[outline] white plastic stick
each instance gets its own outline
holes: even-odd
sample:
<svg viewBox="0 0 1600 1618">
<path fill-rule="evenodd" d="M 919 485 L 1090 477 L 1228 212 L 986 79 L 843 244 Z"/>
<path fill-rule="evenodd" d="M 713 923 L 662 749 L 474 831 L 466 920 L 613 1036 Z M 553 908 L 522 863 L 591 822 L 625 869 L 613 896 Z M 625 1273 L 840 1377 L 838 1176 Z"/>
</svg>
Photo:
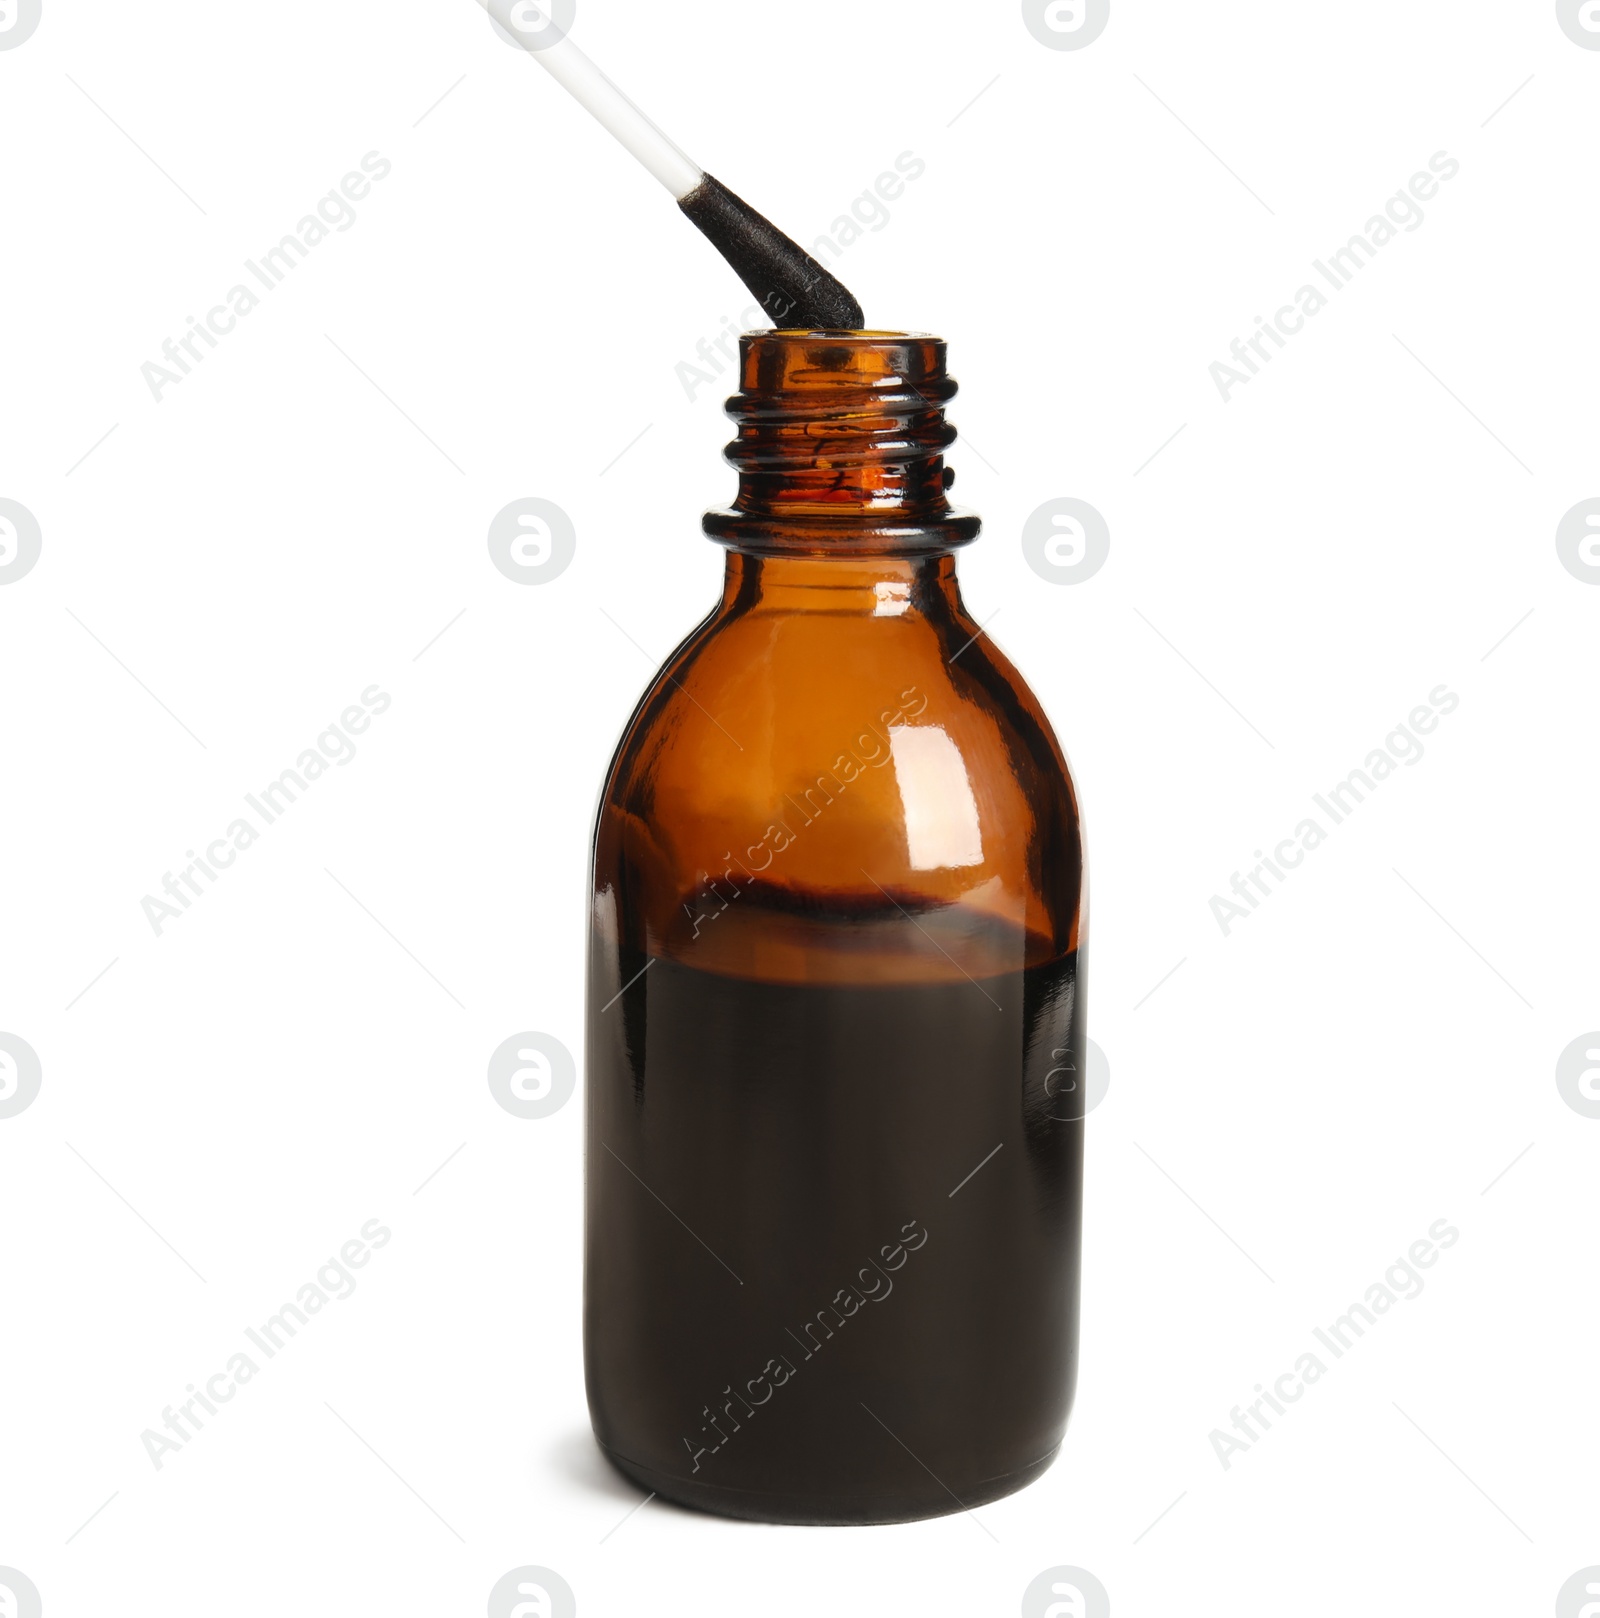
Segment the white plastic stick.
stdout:
<svg viewBox="0 0 1600 1618">
<path fill-rule="evenodd" d="M 705 173 L 642 112 L 565 34 L 548 11 L 548 0 L 478 0 L 494 21 L 607 129 L 679 201 L 700 185 Z"/>
</svg>

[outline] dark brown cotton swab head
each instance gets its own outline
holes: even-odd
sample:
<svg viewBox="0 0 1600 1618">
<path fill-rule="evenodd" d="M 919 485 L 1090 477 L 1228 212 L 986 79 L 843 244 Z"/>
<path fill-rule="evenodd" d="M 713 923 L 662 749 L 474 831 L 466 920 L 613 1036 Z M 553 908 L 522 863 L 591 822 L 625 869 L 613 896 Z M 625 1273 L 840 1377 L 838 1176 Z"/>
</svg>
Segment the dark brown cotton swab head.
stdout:
<svg viewBox="0 0 1600 1618">
<path fill-rule="evenodd" d="M 791 239 L 708 173 L 697 187 L 679 200 L 679 207 L 724 256 L 777 328 L 856 331 L 864 327 L 864 314 L 858 301 L 835 277 Z"/>
</svg>

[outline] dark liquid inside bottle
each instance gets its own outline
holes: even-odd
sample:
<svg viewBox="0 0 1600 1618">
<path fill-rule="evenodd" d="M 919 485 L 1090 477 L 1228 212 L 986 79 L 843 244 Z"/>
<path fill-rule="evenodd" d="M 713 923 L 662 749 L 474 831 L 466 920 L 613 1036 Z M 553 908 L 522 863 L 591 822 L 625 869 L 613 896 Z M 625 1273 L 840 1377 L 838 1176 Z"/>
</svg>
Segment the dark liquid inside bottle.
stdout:
<svg viewBox="0 0 1600 1618">
<path fill-rule="evenodd" d="M 732 1515 L 793 1522 L 884 1522 L 955 1512 L 1012 1491 L 1046 1468 L 1062 1437 L 1074 1384 L 1083 1097 L 1075 954 L 1027 966 L 1023 934 L 994 926 L 979 940 L 963 921 L 962 957 L 994 968 L 968 977 L 945 956 L 939 915 L 903 913 L 890 903 L 856 916 L 775 914 L 748 891 L 700 923 L 803 946 L 810 930 L 858 931 L 862 958 L 840 965 L 861 982 L 765 982 L 650 957 L 595 960 L 596 982 L 632 983 L 609 1005 L 592 993 L 589 1035 L 588 1370 L 597 1435 L 621 1469 L 662 1496 Z M 921 981 L 872 981 L 871 961 Z"/>
</svg>

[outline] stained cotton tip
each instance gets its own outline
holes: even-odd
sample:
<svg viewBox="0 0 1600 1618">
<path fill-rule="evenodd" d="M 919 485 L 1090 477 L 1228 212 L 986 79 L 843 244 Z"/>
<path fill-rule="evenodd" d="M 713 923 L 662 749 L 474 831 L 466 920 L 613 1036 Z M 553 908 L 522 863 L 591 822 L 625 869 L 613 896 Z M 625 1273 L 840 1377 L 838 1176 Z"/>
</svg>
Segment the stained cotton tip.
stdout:
<svg viewBox="0 0 1600 1618">
<path fill-rule="evenodd" d="M 859 331 L 866 324 L 860 303 L 831 273 L 751 206 L 709 174 L 704 174 L 699 184 L 679 199 L 679 207 L 734 269 L 776 327 Z"/>
</svg>

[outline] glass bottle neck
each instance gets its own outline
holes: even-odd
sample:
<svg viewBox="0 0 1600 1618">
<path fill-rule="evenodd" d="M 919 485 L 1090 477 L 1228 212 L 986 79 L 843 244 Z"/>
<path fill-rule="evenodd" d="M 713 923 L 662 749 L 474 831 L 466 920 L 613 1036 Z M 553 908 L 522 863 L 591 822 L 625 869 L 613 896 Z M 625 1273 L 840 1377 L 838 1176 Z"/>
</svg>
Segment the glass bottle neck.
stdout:
<svg viewBox="0 0 1600 1618">
<path fill-rule="evenodd" d="M 912 557 L 881 554 L 789 557 L 761 555 L 730 548 L 726 558 L 723 611 L 762 610 L 796 613 L 815 613 L 884 618 L 943 614 L 961 608 L 955 557 L 948 553 Z"/>
<path fill-rule="evenodd" d="M 981 525 L 975 516 L 953 509 L 945 494 L 953 478 L 943 460 L 956 435 L 943 410 L 957 388 L 945 369 L 945 344 L 938 338 L 905 334 L 779 331 L 748 334 L 741 338 L 741 390 L 726 406 L 739 431 L 725 456 L 740 473 L 739 493 L 730 509 L 708 513 L 703 525 L 710 536 L 747 555 L 773 557 L 935 557 L 974 539 Z"/>
</svg>

